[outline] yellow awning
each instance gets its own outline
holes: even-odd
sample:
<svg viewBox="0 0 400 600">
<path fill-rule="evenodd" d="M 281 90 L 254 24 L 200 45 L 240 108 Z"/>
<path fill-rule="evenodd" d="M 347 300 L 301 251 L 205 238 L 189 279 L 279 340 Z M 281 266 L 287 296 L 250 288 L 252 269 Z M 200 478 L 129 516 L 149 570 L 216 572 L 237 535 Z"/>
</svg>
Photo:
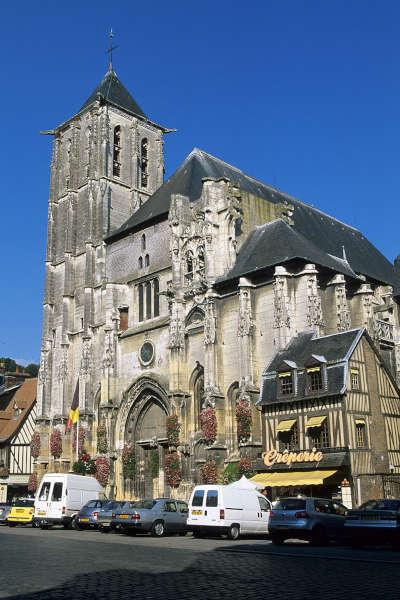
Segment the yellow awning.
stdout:
<svg viewBox="0 0 400 600">
<path fill-rule="evenodd" d="M 321 371 L 321 368 L 319 367 L 309 367 L 311 368 L 307 368 L 307 373 L 316 372 Z"/>
<path fill-rule="evenodd" d="M 286 371 L 288 372 L 280 372 L 278 375 L 279 378 L 282 378 L 287 377 L 292 375 L 292 372 L 290 371 Z"/>
<path fill-rule="evenodd" d="M 306 429 L 316 427 L 320 427 L 325 420 L 326 420 L 327 416 L 326 415 L 324 416 L 320 416 L 310 417 L 307 421 L 306 425 Z"/>
<path fill-rule="evenodd" d="M 335 470 L 326 471 L 320 470 L 314 470 L 316 471 L 302 472 L 300 471 L 264 473 L 259 473 L 249 480 L 259 485 L 270 487 L 287 487 L 294 486 L 317 485 L 323 484 L 324 480 L 338 472 Z"/>
<path fill-rule="evenodd" d="M 366 423 L 364 419 L 356 419 L 355 421 L 356 425 L 365 425 Z"/>
<path fill-rule="evenodd" d="M 277 427 L 276 431 L 279 432 L 285 432 L 290 431 L 296 422 L 296 419 L 289 419 L 291 420 L 286 420 L 280 421 Z"/>
</svg>

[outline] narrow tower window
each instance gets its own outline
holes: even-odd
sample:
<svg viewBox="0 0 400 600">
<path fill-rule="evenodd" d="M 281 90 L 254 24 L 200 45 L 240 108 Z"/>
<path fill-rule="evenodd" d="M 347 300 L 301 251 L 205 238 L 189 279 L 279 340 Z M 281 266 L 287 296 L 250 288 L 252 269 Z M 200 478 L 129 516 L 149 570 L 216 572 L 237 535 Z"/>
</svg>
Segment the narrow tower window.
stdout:
<svg viewBox="0 0 400 600">
<path fill-rule="evenodd" d="M 146 291 L 146 319 L 151 319 L 151 308 L 152 310 L 151 301 L 151 282 L 147 281 L 145 285 Z"/>
<path fill-rule="evenodd" d="M 145 234 L 142 234 L 141 239 L 141 247 L 142 251 L 146 250 L 146 238 Z"/>
<path fill-rule="evenodd" d="M 120 307 L 119 310 L 120 323 L 119 326 L 120 331 L 124 331 L 128 329 L 128 323 L 129 311 L 128 307 Z"/>
<path fill-rule="evenodd" d="M 121 128 L 118 124 L 114 129 L 113 144 L 113 176 L 120 177 L 121 165 Z"/>
<path fill-rule="evenodd" d="M 143 284 L 139 284 L 138 289 L 138 293 L 139 313 L 139 320 L 140 322 L 144 320 L 144 309 L 143 311 L 144 305 L 144 301 Z"/>
<path fill-rule="evenodd" d="M 138 268 L 141 269 L 143 268 L 143 258 L 140 256 L 138 260 Z"/>
<path fill-rule="evenodd" d="M 147 253 L 145 256 L 145 266 L 148 267 L 150 263 L 149 255 Z"/>
<path fill-rule="evenodd" d="M 141 144 L 140 168 L 141 172 L 141 187 L 146 188 L 148 183 L 148 139 L 143 137 Z"/>
<path fill-rule="evenodd" d="M 154 317 L 155 317 L 159 316 L 160 312 L 159 307 L 159 283 L 158 279 L 154 279 L 153 284 L 154 304 Z"/>
</svg>

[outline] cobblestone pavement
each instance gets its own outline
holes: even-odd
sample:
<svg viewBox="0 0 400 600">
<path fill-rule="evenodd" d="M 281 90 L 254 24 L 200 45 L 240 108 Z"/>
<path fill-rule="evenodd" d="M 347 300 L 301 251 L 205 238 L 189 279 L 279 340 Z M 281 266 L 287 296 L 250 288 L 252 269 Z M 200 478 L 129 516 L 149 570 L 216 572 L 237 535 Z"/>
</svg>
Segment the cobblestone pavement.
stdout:
<svg viewBox="0 0 400 600">
<path fill-rule="evenodd" d="M 102 535 L 96 532 L 81 532 L 58 530 L 43 531 L 34 529 L 0 527 L 0 598 L 31 600 L 130 599 L 153 600 L 202 599 L 231 599 L 233 595 L 241 600 L 256 599 L 306 599 L 373 598 L 398 599 L 400 595 L 400 554 L 382 549 L 358 551 L 342 547 L 316 549 L 301 543 L 285 545 L 277 549 L 267 540 L 246 539 L 233 542 L 218 539 L 198 540 L 191 537 L 170 537 L 155 539 L 145 536 Z"/>
</svg>

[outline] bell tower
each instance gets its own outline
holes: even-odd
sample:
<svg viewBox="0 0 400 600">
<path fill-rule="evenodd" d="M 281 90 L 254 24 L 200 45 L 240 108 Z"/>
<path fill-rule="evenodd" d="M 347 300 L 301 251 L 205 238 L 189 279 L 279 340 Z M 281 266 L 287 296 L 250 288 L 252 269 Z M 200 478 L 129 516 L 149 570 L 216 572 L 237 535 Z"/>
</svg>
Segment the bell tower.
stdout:
<svg viewBox="0 0 400 600">
<path fill-rule="evenodd" d="M 114 70 L 110 59 L 109 69 L 102 80 L 75 115 L 54 129 L 45 133 L 54 136 L 48 215 L 48 231 L 41 358 L 38 387 L 38 416 L 45 420 L 66 417 L 78 378 L 79 383 L 81 411 L 91 411 L 101 375 L 98 365 L 101 361 L 95 352 L 101 345 L 100 327 L 105 313 L 100 289 L 106 285 L 104 237 L 120 227 L 163 183 L 164 164 L 163 157 L 163 134 L 169 130 L 151 121 L 121 82 Z"/>
</svg>

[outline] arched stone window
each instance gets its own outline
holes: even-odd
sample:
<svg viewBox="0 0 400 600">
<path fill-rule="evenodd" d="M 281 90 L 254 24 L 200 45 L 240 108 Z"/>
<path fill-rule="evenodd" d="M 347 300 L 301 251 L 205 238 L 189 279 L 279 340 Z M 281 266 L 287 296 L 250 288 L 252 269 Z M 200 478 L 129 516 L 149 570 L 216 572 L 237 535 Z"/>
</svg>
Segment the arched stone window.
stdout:
<svg viewBox="0 0 400 600">
<path fill-rule="evenodd" d="M 147 253 L 145 256 L 145 266 L 148 267 L 150 263 L 149 255 Z"/>
<path fill-rule="evenodd" d="M 121 167 L 121 128 L 118 124 L 114 129 L 113 140 L 113 176 L 120 177 Z"/>
<path fill-rule="evenodd" d="M 138 260 L 138 268 L 141 269 L 143 268 L 143 258 L 140 256 Z"/>
<path fill-rule="evenodd" d="M 140 167 L 141 187 L 147 188 L 148 180 L 148 138 L 143 138 L 141 142 L 140 157 Z"/>
<path fill-rule="evenodd" d="M 144 295 L 143 284 L 139 284 L 138 287 L 138 294 L 139 314 L 139 320 L 140 322 L 144 320 Z"/>
<path fill-rule="evenodd" d="M 146 250 L 146 235 L 143 233 L 141 237 L 141 250 L 144 251 Z"/>
<path fill-rule="evenodd" d="M 201 426 L 200 421 L 200 413 L 203 408 L 204 396 L 204 369 L 199 363 L 192 376 L 194 407 L 193 416 L 194 414 L 194 423 L 196 428 L 200 429 Z"/>
<path fill-rule="evenodd" d="M 158 279 L 154 279 L 153 282 L 153 288 L 154 308 L 154 315 L 152 316 L 156 317 L 159 316 L 160 312 L 159 307 L 159 283 Z"/>
<path fill-rule="evenodd" d="M 152 282 L 148 281 L 145 283 L 146 295 L 146 319 L 150 319 L 152 315 L 151 314 L 151 308 L 152 310 L 151 303 L 151 283 Z"/>
</svg>

